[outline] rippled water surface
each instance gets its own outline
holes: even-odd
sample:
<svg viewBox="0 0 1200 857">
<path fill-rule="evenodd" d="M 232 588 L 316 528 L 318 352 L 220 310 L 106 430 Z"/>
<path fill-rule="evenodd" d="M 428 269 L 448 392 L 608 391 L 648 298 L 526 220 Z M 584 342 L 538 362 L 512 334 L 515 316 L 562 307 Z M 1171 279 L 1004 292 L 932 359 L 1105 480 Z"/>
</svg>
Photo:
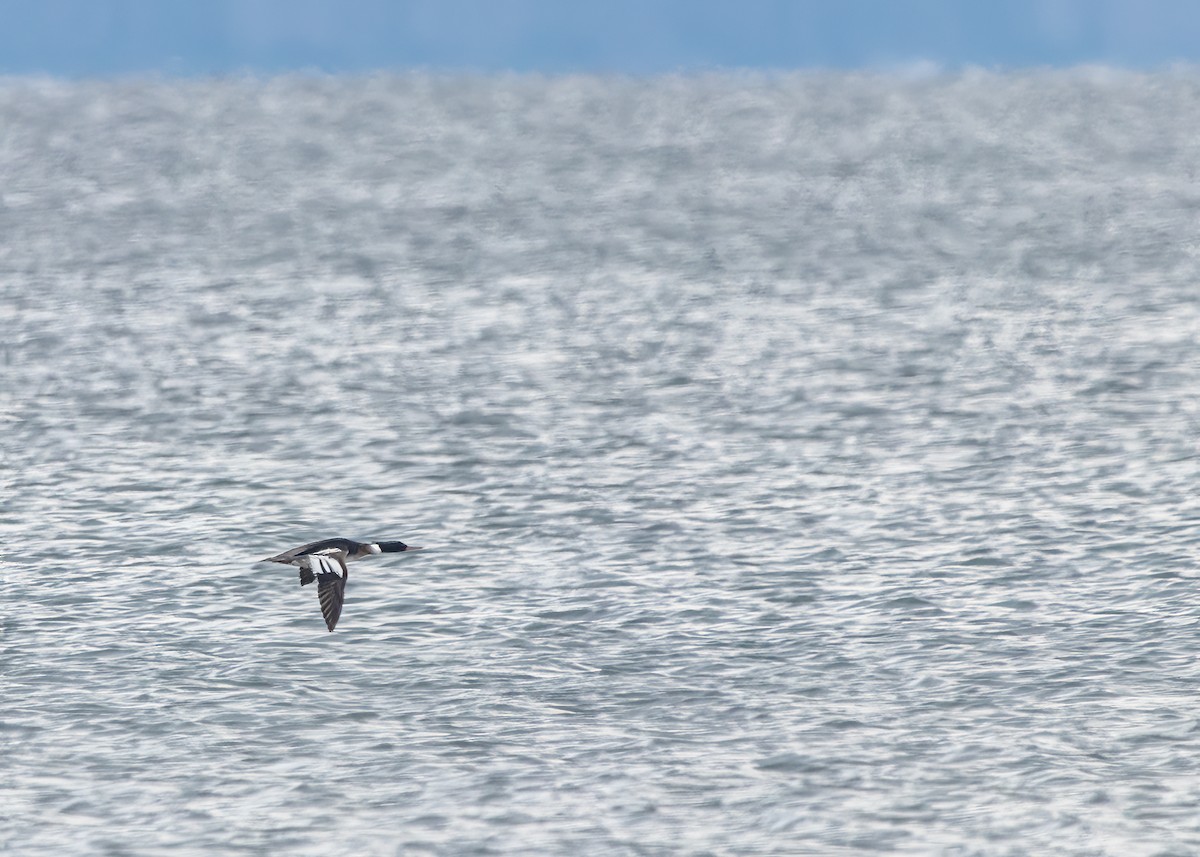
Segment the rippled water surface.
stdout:
<svg viewBox="0 0 1200 857">
<path fill-rule="evenodd" d="M 0 82 L 0 805 L 0 851 L 24 855 L 95 854 L 1001 854 L 1200 854 L 1200 602 L 1196 582 L 1200 355 L 1200 75 L 1094 72 L 908 79 L 842 76 L 656 78 L 305 78 L 192 82 Z M 292 569 L 254 560 L 326 536 L 407 540 L 430 549 L 353 565 L 342 622 L 332 635 Z"/>
</svg>

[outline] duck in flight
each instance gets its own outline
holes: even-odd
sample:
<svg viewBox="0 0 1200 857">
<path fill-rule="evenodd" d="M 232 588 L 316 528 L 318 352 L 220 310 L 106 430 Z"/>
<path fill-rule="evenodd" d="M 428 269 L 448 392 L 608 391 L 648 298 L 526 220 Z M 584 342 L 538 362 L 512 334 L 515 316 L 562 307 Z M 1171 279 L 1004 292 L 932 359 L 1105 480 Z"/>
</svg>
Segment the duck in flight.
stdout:
<svg viewBox="0 0 1200 857">
<path fill-rule="evenodd" d="M 347 562 L 382 553 L 421 550 L 419 546 L 411 546 L 399 541 L 361 542 L 340 538 L 331 538 L 307 544 L 263 560 L 298 566 L 301 586 L 317 581 L 320 606 L 329 632 L 333 631 L 340 617 L 344 600 L 346 583 L 348 579 Z"/>
</svg>

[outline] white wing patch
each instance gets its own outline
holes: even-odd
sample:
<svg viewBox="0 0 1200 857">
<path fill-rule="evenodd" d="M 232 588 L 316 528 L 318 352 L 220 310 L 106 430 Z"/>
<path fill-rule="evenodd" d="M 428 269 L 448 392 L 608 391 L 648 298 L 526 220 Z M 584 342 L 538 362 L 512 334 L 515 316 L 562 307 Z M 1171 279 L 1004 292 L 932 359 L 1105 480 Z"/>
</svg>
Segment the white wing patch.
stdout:
<svg viewBox="0 0 1200 857">
<path fill-rule="evenodd" d="M 311 554 L 304 558 L 309 560 L 309 569 L 315 573 L 325 572 L 334 573 L 340 572 L 340 567 L 336 560 L 330 556 L 323 554 Z"/>
<path fill-rule="evenodd" d="M 338 574 L 341 569 L 335 550 L 332 555 L 322 554 L 309 554 L 298 557 L 292 562 L 300 568 L 300 580 L 302 586 L 313 582 L 319 573 L 329 573 Z"/>
</svg>

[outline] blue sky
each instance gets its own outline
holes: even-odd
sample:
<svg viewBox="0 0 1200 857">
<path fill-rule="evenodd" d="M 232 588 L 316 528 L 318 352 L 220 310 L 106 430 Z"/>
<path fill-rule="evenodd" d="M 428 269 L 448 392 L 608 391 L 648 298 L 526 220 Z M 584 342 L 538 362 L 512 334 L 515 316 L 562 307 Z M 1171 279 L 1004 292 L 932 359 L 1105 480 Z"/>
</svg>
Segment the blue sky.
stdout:
<svg viewBox="0 0 1200 857">
<path fill-rule="evenodd" d="M 137 74 L 198 75 L 314 69 L 332 72 L 419 68 L 489 71 L 654 73 L 715 68 L 895 68 L 923 62 L 953 69 L 965 65 L 1008 67 L 1102 63 L 1139 68 L 1200 61 L 1200 0 L 588 0 L 127 0 L 0 0 L 0 74 L 48 74 L 71 77 Z"/>
</svg>

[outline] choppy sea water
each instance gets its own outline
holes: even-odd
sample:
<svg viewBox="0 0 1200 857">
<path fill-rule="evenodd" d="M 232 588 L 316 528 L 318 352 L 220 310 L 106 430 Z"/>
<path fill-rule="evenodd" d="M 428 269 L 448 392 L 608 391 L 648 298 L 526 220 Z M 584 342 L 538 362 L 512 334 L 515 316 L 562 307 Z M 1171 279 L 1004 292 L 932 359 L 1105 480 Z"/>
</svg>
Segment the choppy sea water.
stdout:
<svg viewBox="0 0 1200 857">
<path fill-rule="evenodd" d="M 1200 74 L 1091 71 L 931 76 L 719 74 L 660 79 L 400 76 L 0 84 L 0 851 L 16 854 L 714 854 L 1200 854 L 1199 592 Z M 333 635 L 292 568 L 253 561 L 327 535 L 412 541 L 429 549 L 352 565 L 344 615 Z"/>
</svg>

